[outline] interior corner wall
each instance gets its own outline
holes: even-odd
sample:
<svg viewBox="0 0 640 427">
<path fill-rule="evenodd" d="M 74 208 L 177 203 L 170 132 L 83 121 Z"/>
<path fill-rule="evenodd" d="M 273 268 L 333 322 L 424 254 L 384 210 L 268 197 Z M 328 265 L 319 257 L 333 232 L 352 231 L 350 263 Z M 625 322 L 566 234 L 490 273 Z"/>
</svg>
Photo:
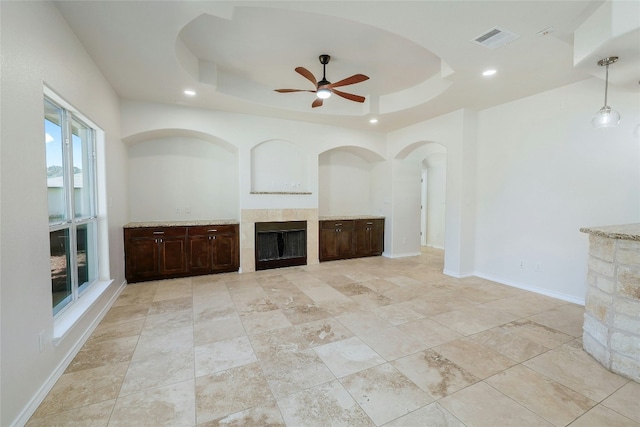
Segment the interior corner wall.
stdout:
<svg viewBox="0 0 640 427">
<path fill-rule="evenodd" d="M 58 12 L 53 2 L 0 2 L 2 67 L 1 72 L 1 147 L 0 166 L 2 186 L 1 200 L 0 251 L 2 258 L 0 297 L 1 333 L 0 426 L 22 425 L 48 389 L 70 355 L 74 353 L 124 280 L 124 263 L 122 251 L 122 224 L 127 220 L 126 177 L 126 151 L 119 137 L 119 109 L 117 96 Z M 106 177 L 110 267 L 110 272 L 114 282 L 79 322 L 55 346 L 51 340 L 53 328 L 44 132 L 43 82 L 105 131 L 106 142 L 104 155 L 109 166 Z M 38 335 L 43 331 L 45 335 L 45 347 L 39 352 Z"/>
<path fill-rule="evenodd" d="M 475 230 L 475 274 L 487 278 L 578 303 L 584 303 L 586 288 L 588 236 L 578 230 L 582 227 L 640 222 L 640 171 L 640 143 L 632 137 L 633 127 L 638 124 L 640 102 L 637 92 L 625 91 L 613 85 L 609 85 L 609 99 L 612 106 L 620 112 L 622 120 L 618 128 L 595 130 L 590 125 L 591 116 L 601 107 L 603 81 L 593 78 L 481 111 L 478 116 L 477 194 Z"/>
</svg>

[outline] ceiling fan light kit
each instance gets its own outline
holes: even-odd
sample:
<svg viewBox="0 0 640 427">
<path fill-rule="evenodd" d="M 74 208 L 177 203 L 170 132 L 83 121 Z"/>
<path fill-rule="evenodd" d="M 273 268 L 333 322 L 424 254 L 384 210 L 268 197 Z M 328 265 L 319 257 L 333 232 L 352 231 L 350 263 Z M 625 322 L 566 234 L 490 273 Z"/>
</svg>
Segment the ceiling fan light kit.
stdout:
<svg viewBox="0 0 640 427">
<path fill-rule="evenodd" d="M 326 79 L 326 66 L 331 59 L 330 55 L 324 54 L 319 56 L 319 60 L 323 67 L 323 77 L 319 82 L 310 71 L 303 67 L 294 68 L 296 72 L 311 82 L 315 86 L 315 90 L 291 89 L 276 89 L 275 91 L 280 93 L 303 92 L 310 92 L 315 93 L 317 98 L 312 103 L 313 108 L 319 107 L 323 105 L 323 100 L 329 98 L 333 93 L 348 100 L 361 103 L 365 102 L 365 97 L 340 91 L 334 88 L 359 83 L 370 78 L 362 74 L 356 74 L 335 83 L 332 83 Z"/>
<path fill-rule="evenodd" d="M 615 63 L 619 59 L 616 55 L 599 60 L 597 64 L 606 67 L 605 88 L 604 106 L 594 115 L 591 122 L 593 127 L 596 129 L 600 129 L 617 126 L 620 121 L 620 114 L 607 105 L 608 86 L 608 71 L 609 65 Z"/>
</svg>

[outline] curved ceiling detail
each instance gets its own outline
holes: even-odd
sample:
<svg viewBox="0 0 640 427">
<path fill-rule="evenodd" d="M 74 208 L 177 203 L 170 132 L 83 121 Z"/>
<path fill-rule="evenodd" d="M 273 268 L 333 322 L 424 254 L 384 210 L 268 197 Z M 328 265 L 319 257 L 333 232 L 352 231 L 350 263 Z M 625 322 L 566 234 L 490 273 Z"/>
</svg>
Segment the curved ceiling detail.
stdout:
<svg viewBox="0 0 640 427">
<path fill-rule="evenodd" d="M 446 90 L 450 84 L 440 77 L 441 59 L 425 48 L 409 40 L 374 26 L 366 25 L 342 18 L 284 9 L 257 7 L 236 7 L 230 19 L 204 13 L 192 20 L 181 29 L 175 44 L 177 61 L 197 81 L 215 88 L 220 93 L 266 106 L 309 113 L 315 94 L 307 92 L 282 94 L 273 91 L 279 88 L 316 90 L 310 82 L 294 71 L 300 65 L 312 72 L 318 81 L 322 78 L 322 66 L 317 58 L 321 54 L 331 54 L 331 60 L 326 69 L 326 79 L 336 81 L 358 73 L 371 77 L 367 81 L 345 87 L 340 90 L 367 97 L 362 105 L 333 95 L 322 107 L 312 110 L 318 114 L 361 115 L 400 111 L 424 103 Z"/>
</svg>

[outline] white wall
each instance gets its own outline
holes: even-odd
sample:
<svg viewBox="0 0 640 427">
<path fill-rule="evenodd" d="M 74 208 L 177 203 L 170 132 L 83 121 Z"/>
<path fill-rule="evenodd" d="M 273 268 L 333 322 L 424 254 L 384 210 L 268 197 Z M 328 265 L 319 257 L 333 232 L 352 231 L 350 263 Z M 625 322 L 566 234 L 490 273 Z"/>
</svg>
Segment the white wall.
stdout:
<svg viewBox="0 0 640 427">
<path fill-rule="evenodd" d="M 127 180 L 126 151 L 119 138 L 119 117 L 117 97 L 51 2 L 0 2 L 2 67 L 1 74 L 1 178 L 2 182 L 1 207 L 1 306 L 1 425 L 9 426 L 16 422 L 21 423 L 43 394 L 51 376 L 55 376 L 74 353 L 124 278 L 121 225 L 127 220 L 127 201 L 125 187 Z M 43 116 L 43 82 L 105 131 L 106 141 L 104 156 L 108 165 L 106 185 L 109 192 L 103 203 L 107 205 L 109 223 L 105 224 L 109 237 L 110 273 L 115 282 L 97 303 L 56 346 L 51 341 L 53 327 L 49 257 L 49 240 Z M 38 349 L 38 334 L 45 330 L 46 346 L 41 353 Z"/>
<path fill-rule="evenodd" d="M 356 154 L 339 149 L 334 149 L 319 155 L 319 216 L 346 215 L 371 214 L 371 176 L 372 164 Z"/>
<path fill-rule="evenodd" d="M 129 178 L 130 221 L 167 221 L 216 219 L 237 219 L 238 203 L 237 155 L 226 147 L 213 142 L 184 137 L 169 137 L 139 142 L 129 147 Z"/>
<path fill-rule="evenodd" d="M 532 289 L 576 302 L 584 302 L 586 287 L 588 236 L 579 232 L 580 227 L 638 222 L 640 218 L 639 153 L 640 142 L 632 138 L 632 129 L 638 122 L 640 101 L 638 94 L 622 91 L 610 85 L 609 104 L 620 112 L 623 119 L 618 128 L 596 131 L 590 127 L 591 116 L 600 108 L 603 86 L 602 80 L 590 79 L 483 111 L 479 115 L 477 177 L 476 255 L 475 271 L 478 275 L 502 282 Z M 526 267 L 519 268 L 522 260 Z"/>
</svg>

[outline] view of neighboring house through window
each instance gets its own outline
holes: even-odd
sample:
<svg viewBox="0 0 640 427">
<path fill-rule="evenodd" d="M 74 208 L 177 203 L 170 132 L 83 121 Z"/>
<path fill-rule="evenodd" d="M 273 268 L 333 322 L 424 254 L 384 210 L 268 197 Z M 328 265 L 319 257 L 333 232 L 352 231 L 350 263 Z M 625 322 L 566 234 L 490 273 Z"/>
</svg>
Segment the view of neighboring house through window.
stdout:
<svg viewBox="0 0 640 427">
<path fill-rule="evenodd" d="M 44 103 L 44 118 L 47 173 L 51 277 L 53 310 L 54 316 L 79 297 L 86 288 L 98 278 L 95 146 L 95 131 L 72 113 L 46 97 Z"/>
</svg>

